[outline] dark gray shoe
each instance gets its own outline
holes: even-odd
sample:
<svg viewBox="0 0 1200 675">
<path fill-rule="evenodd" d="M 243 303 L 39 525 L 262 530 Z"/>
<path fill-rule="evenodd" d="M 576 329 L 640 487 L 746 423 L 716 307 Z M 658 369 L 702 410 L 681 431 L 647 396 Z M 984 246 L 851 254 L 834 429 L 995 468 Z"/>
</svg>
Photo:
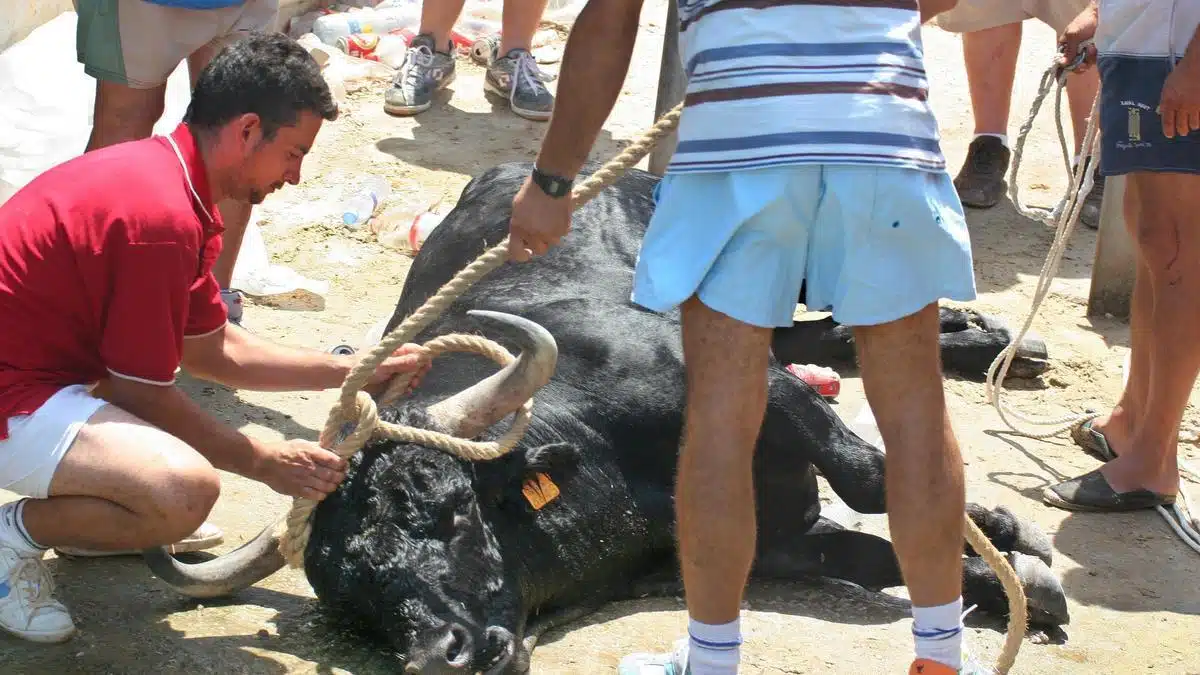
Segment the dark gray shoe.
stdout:
<svg viewBox="0 0 1200 675">
<path fill-rule="evenodd" d="M 431 107 L 433 94 L 453 82 L 456 75 L 454 58 L 450 51 L 444 52 L 436 51 L 432 36 L 428 34 L 422 34 L 413 38 L 407 51 L 405 59 L 384 98 L 384 110 L 393 115 L 415 115 Z"/>
<path fill-rule="evenodd" d="M 507 98 L 514 113 L 530 120 L 543 121 L 550 119 L 554 105 L 554 98 L 544 83 L 550 77 L 539 69 L 534 58 L 529 51 L 522 49 L 512 49 L 503 57 L 493 57 L 485 75 L 485 89 L 494 94 Z"/>
<path fill-rule="evenodd" d="M 977 208 L 991 208 L 1004 196 L 1006 190 L 1005 176 L 1009 167 L 1010 151 L 999 139 L 993 136 L 981 136 L 971 141 L 966 159 L 954 181 L 955 187 L 961 201 L 965 206 Z"/>
<path fill-rule="evenodd" d="M 1097 230 L 1099 226 L 1102 202 L 1105 183 L 1105 177 L 1097 171 L 1094 174 L 1094 183 L 1092 188 L 1085 198 L 1079 212 L 1079 223 L 1093 230 Z"/>
</svg>

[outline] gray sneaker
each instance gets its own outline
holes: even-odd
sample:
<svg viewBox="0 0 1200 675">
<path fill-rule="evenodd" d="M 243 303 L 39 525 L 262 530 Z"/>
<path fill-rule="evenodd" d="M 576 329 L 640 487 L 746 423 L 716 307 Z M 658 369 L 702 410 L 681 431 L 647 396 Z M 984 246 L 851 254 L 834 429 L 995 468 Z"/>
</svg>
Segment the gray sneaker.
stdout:
<svg viewBox="0 0 1200 675">
<path fill-rule="evenodd" d="M 413 38 L 407 51 L 405 59 L 384 98 L 384 110 L 393 115 L 415 115 L 430 108 L 434 93 L 453 82 L 456 74 L 454 56 L 449 52 L 436 51 L 432 35 L 422 34 Z"/>
<path fill-rule="evenodd" d="M 508 99 L 513 111 L 524 118 L 537 121 L 545 121 L 550 119 L 554 105 L 554 97 L 544 84 L 550 77 L 539 69 L 534 58 L 527 49 L 512 49 L 503 57 L 493 57 L 485 76 L 485 90 Z"/>
<path fill-rule="evenodd" d="M 1100 216 L 1105 184 L 1105 177 L 1096 170 L 1093 177 L 1094 181 L 1092 189 L 1085 197 L 1079 213 L 1079 223 L 1093 230 L 1098 230 L 1100 222 Z"/>
</svg>

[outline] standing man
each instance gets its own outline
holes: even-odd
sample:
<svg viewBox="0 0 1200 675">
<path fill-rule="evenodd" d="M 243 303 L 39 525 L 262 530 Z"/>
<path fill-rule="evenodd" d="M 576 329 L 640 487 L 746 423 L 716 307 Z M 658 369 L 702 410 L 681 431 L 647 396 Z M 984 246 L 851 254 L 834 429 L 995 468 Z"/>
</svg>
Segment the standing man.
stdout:
<svg viewBox="0 0 1200 675">
<path fill-rule="evenodd" d="M 1177 442 L 1180 424 L 1200 367 L 1200 231 L 1196 219 L 1200 204 L 1200 2 L 1194 0 L 1094 0 L 1070 25 L 1062 38 L 1066 60 L 1074 59 L 1082 42 L 1094 36 L 1095 44 L 1088 52 L 1088 63 L 1097 63 L 1102 86 L 1100 170 L 1106 175 L 1126 175 L 1124 210 L 1127 227 L 1138 251 L 1130 320 L 1131 357 L 1128 381 L 1119 401 L 1109 414 L 1078 426 L 1072 431 L 1075 441 L 1107 463 L 1101 468 L 1045 489 L 1044 502 L 1069 510 L 1106 512 L 1142 509 L 1174 503 L 1178 490 Z"/>
<path fill-rule="evenodd" d="M 629 656 L 620 665 L 625 674 L 734 673 L 740 658 L 739 606 L 757 545 L 751 461 L 765 410 L 767 366 L 773 327 L 790 325 L 803 280 L 811 309 L 831 308 L 836 321 L 854 327 L 867 395 L 887 446 L 886 490 L 891 534 L 913 605 L 916 654 L 910 673 L 966 673 L 961 650 L 962 523 L 965 498 L 961 458 L 945 405 L 938 347 L 938 300 L 975 298 L 971 251 L 963 212 L 946 169 L 922 63 L 921 22 L 952 5 L 954 0 L 874 3 L 736 3 L 702 0 L 681 4 L 681 53 L 689 79 L 676 151 L 661 187 L 635 272 L 632 301 L 659 313 L 680 306 L 688 388 L 676 499 L 680 556 L 687 597 L 690 637 L 669 654 Z M 532 175 L 514 198 L 510 250 L 517 261 L 542 254 L 568 232 L 571 210 L 569 191 L 622 87 L 637 33 L 641 0 L 590 1 L 579 16 L 566 48 L 557 106 Z"/>
<path fill-rule="evenodd" d="M 505 0 L 503 7 L 501 41 L 490 57 L 484 80 L 484 90 L 507 100 L 513 112 L 529 120 L 544 121 L 551 117 L 555 99 L 545 85 L 545 76 L 538 67 L 531 53 L 532 40 L 548 0 Z M 455 50 L 450 38 L 450 33 L 465 4 L 465 0 L 423 0 L 419 33 L 411 42 L 403 62 L 384 98 L 384 110 L 390 114 L 404 116 L 415 115 L 430 109 L 434 94 L 454 81 L 456 75 Z"/>
<path fill-rule="evenodd" d="M 284 184 L 299 182 L 301 164 L 321 126 L 339 113 L 316 63 L 302 47 L 282 34 L 253 34 L 220 52 L 200 74 L 184 122 L 170 135 L 117 144 L 76 157 L 41 174 L 0 207 L 0 486 L 28 497 L 0 507 L 0 628 L 32 642 L 60 642 L 76 630 L 68 611 L 51 596 L 53 583 L 41 560 L 47 547 L 70 546 L 103 551 L 144 549 L 178 541 L 202 523 L 219 496 L 219 468 L 254 479 L 285 495 L 321 500 L 343 479 L 345 461 L 310 441 L 257 441 L 214 419 L 173 384 L 180 365 L 196 376 L 237 388 L 265 390 L 320 390 L 339 386 L 355 362 L 351 358 L 274 345 L 230 323 L 211 269 L 221 249 L 222 220 L 216 205 L 226 198 L 255 202 Z M 423 373 L 429 362 L 420 348 L 408 344 L 376 371 L 373 387 L 399 372 Z"/>
<path fill-rule="evenodd" d="M 1088 4 L 1089 0 L 959 0 L 957 5 L 935 19 L 936 26 L 953 33 L 962 33 L 963 52 L 975 126 L 975 135 L 962 166 L 955 179 L 955 185 L 963 205 L 978 208 L 991 208 L 1004 196 L 1011 152 L 1008 133 L 1012 93 L 1025 19 L 1037 18 L 1061 35 L 1068 25 Z M 1074 161 L 1078 163 L 1088 118 L 1100 84 L 1095 72 L 1072 72 L 1067 74 L 1066 89 L 1074 141 Z M 1079 221 L 1091 229 L 1097 229 L 1104 182 L 1097 174 L 1093 189 L 1086 197 Z"/>
<path fill-rule="evenodd" d="M 83 64 L 85 73 L 96 79 L 93 127 L 85 152 L 121 142 L 147 138 L 164 111 L 166 83 L 171 73 L 186 59 L 193 90 L 200 72 L 221 47 L 251 31 L 269 29 L 275 22 L 279 0 L 73 0 L 78 17 L 76 45 L 78 61 Z M 233 271 L 251 213 L 252 203 L 230 199 L 218 204 L 225 226 L 222 253 L 212 267 L 231 321 L 240 325 L 242 317 L 241 295 L 230 288 Z"/>
</svg>

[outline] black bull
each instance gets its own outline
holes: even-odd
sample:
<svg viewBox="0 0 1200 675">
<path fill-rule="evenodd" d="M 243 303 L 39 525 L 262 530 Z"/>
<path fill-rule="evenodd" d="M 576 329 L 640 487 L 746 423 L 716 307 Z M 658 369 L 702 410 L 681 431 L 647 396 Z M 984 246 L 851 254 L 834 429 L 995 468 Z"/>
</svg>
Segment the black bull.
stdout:
<svg viewBox="0 0 1200 675">
<path fill-rule="evenodd" d="M 534 421 L 513 453 L 494 461 L 470 463 L 436 449 L 376 439 L 352 460 L 345 482 L 317 508 L 305 557 L 306 576 L 326 609 L 379 637 L 405 661 L 408 672 L 524 672 L 537 635 L 550 626 L 643 591 L 648 580 L 676 577 L 672 495 L 685 396 L 678 313 L 655 315 L 629 303 L 632 272 L 652 209 L 653 175 L 635 170 L 575 213 L 572 232 L 560 247 L 531 263 L 505 265 L 477 283 L 415 340 L 453 332 L 486 332 L 521 357 L 501 373 L 480 356 L 461 353 L 442 356 L 415 395 L 381 411 L 383 419 L 491 440 L 508 427 L 505 417 L 535 391 Z M 813 322 L 777 332 L 769 377 L 769 404 L 754 461 L 759 529 L 754 577 L 780 579 L 833 577 L 876 590 L 903 584 L 890 541 L 842 528 L 821 517 L 814 467 L 849 506 L 862 513 L 884 513 L 884 455 L 852 433 L 818 394 L 781 367 L 781 361 L 852 363 L 852 343 L 830 322 Z M 488 171 L 468 183 L 459 202 L 416 256 L 388 331 L 472 260 L 506 235 L 511 200 L 530 166 L 511 163 Z M 1055 625 L 1068 622 L 1064 595 L 1049 569 L 1050 545 L 1045 536 L 1001 507 L 990 511 L 972 503 L 968 512 L 1018 570 L 1027 589 L 1032 620 Z M 185 594 L 201 597 L 222 595 L 255 582 L 283 566 L 271 527 L 242 548 L 207 562 L 187 566 L 158 549 L 145 554 L 155 574 Z M 943 357 L 948 369 L 980 374 L 1010 338 L 977 316 L 943 311 Z M 987 612 L 1006 613 L 1006 599 L 994 573 L 967 547 L 963 599 Z M 527 497 L 522 486 L 541 475 L 560 491 Z M 1020 369 L 1031 374 L 1044 368 L 1044 348 L 1037 344 Z"/>
</svg>

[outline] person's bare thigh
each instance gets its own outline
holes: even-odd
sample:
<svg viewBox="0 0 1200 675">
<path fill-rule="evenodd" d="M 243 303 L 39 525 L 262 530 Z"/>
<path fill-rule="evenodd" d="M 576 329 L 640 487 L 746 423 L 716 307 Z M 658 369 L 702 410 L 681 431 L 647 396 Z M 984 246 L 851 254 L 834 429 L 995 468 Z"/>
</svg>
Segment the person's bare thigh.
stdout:
<svg viewBox="0 0 1200 675">
<path fill-rule="evenodd" d="M 197 513 L 207 514 L 220 490 L 218 473 L 202 455 L 180 440 L 113 405 L 106 405 L 96 412 L 80 430 L 74 442 L 56 468 L 49 490 L 50 497 L 85 496 L 107 500 L 140 514 L 189 518 Z"/>
</svg>

